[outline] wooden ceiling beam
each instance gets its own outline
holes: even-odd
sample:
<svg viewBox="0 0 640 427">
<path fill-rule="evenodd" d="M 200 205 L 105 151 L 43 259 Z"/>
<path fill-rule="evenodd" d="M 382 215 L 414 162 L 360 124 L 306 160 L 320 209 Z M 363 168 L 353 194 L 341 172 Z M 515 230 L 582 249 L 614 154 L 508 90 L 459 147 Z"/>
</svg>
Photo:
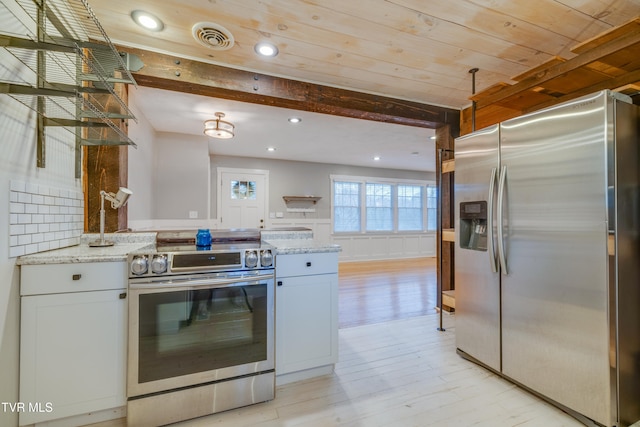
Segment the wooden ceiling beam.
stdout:
<svg viewBox="0 0 640 427">
<path fill-rule="evenodd" d="M 460 111 L 453 109 L 353 91 L 234 69 L 129 47 L 118 46 L 118 50 L 135 56 L 144 64 L 138 71 L 132 72 L 139 85 L 232 100 L 368 120 L 435 129 L 444 125 L 449 125 L 455 130 L 459 129 Z"/>
<path fill-rule="evenodd" d="M 522 114 L 531 112 L 548 107 L 586 95 L 603 90 L 608 89 L 614 90 L 640 81 L 640 69 L 615 78 L 604 81 L 572 92 L 565 95 L 543 103 L 536 104 L 535 106 L 520 110 Z"/>
<path fill-rule="evenodd" d="M 636 30 L 623 35 L 584 52 L 575 57 L 551 66 L 520 81 L 497 92 L 484 97 L 478 94 L 476 104 L 476 108 L 482 108 L 499 102 L 504 99 L 517 94 L 534 88 L 540 86 L 545 87 L 544 83 L 587 65 L 607 56 L 628 48 L 640 42 L 640 31 Z"/>
</svg>

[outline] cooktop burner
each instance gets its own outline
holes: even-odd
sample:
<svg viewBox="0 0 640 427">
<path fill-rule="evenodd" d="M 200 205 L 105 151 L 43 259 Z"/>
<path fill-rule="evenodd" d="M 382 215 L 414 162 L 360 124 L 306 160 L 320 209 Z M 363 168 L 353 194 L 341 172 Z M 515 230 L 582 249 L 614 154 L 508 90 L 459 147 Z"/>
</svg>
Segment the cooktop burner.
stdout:
<svg viewBox="0 0 640 427">
<path fill-rule="evenodd" d="M 129 278 L 196 273 L 207 272 L 265 270 L 273 269 L 275 252 L 272 246 L 261 242 L 259 231 L 249 230 L 216 230 L 212 235 L 213 245 L 205 247 L 199 247 L 195 245 L 195 231 L 168 232 L 158 233 L 156 249 L 142 250 L 129 255 Z"/>
</svg>

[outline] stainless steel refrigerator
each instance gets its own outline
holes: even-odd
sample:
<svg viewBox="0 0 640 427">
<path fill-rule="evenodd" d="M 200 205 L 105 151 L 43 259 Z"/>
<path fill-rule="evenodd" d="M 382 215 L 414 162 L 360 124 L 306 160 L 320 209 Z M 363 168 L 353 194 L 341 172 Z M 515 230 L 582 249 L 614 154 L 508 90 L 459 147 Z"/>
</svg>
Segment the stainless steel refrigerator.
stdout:
<svg viewBox="0 0 640 427">
<path fill-rule="evenodd" d="M 604 91 L 494 125 L 455 140 L 455 255 L 456 341 L 459 354 L 489 368 L 567 410 L 586 424 L 594 422 L 606 426 L 626 426 L 640 420 L 640 283 L 639 110 L 623 95 Z"/>
</svg>

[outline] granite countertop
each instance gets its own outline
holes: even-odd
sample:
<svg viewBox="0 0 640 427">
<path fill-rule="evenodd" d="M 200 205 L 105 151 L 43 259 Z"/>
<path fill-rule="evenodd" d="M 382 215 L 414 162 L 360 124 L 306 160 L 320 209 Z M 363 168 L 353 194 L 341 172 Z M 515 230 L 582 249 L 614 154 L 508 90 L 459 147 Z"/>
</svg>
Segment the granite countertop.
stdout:
<svg viewBox="0 0 640 427">
<path fill-rule="evenodd" d="M 304 239 L 308 240 L 313 238 L 313 231 L 310 229 L 299 227 L 289 227 L 291 228 L 273 229 L 266 229 L 261 231 L 261 237 L 263 241 L 281 241 L 292 239 Z"/>
<path fill-rule="evenodd" d="M 266 240 L 265 242 L 275 247 L 276 249 L 276 255 L 311 253 L 334 252 L 340 252 L 341 249 L 340 245 L 323 242 L 308 238 L 297 239 L 280 239 Z"/>
<path fill-rule="evenodd" d="M 129 253 L 146 247 L 155 247 L 155 233 L 125 233 L 120 234 L 105 234 L 105 240 L 115 241 L 114 246 L 98 247 L 90 247 L 88 243 L 95 240 L 99 240 L 99 234 L 86 234 L 81 237 L 81 243 L 77 245 L 18 257 L 16 261 L 16 265 L 60 264 L 73 263 L 126 261 L 127 257 Z"/>
<path fill-rule="evenodd" d="M 337 252 L 341 251 L 341 246 L 316 240 L 313 237 L 313 231 L 309 229 L 300 227 L 292 227 L 290 228 L 263 230 L 261 234 L 263 242 L 275 247 L 276 255 L 281 254 L 321 253 L 324 252 Z"/>
<path fill-rule="evenodd" d="M 17 257 L 16 265 L 57 264 L 92 262 L 102 262 L 125 261 L 130 253 L 155 251 L 156 247 L 156 232 L 151 233 L 121 233 L 105 234 L 105 240 L 114 241 L 114 246 L 98 247 L 90 247 L 89 243 L 99 239 L 99 234 L 83 234 L 78 245 Z M 342 249 L 339 245 L 314 240 L 310 231 L 305 229 L 293 229 L 289 230 L 272 230 L 268 231 L 261 242 L 273 246 L 276 254 L 288 254 L 338 252 Z"/>
</svg>

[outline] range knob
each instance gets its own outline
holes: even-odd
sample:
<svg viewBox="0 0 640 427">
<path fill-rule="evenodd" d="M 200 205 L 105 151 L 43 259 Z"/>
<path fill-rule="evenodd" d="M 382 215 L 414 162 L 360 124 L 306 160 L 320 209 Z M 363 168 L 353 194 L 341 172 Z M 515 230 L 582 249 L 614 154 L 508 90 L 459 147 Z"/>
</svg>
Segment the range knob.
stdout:
<svg viewBox="0 0 640 427">
<path fill-rule="evenodd" d="M 152 273 L 157 274 L 161 274 L 166 272 L 167 271 L 168 263 L 167 256 L 163 254 L 164 255 L 154 255 L 151 262 L 151 269 Z"/>
<path fill-rule="evenodd" d="M 137 275 L 141 275 L 145 274 L 148 270 L 148 260 L 147 256 L 136 256 L 131 260 L 130 270 L 132 274 Z"/>
<path fill-rule="evenodd" d="M 269 267 L 272 266 L 273 262 L 273 256 L 271 250 L 262 250 L 260 254 L 260 260 L 261 266 L 265 267 Z"/>
<path fill-rule="evenodd" d="M 258 255 L 256 251 L 252 250 L 250 251 L 246 251 L 245 256 L 245 267 L 249 268 L 253 268 L 257 266 L 258 262 Z"/>
</svg>

